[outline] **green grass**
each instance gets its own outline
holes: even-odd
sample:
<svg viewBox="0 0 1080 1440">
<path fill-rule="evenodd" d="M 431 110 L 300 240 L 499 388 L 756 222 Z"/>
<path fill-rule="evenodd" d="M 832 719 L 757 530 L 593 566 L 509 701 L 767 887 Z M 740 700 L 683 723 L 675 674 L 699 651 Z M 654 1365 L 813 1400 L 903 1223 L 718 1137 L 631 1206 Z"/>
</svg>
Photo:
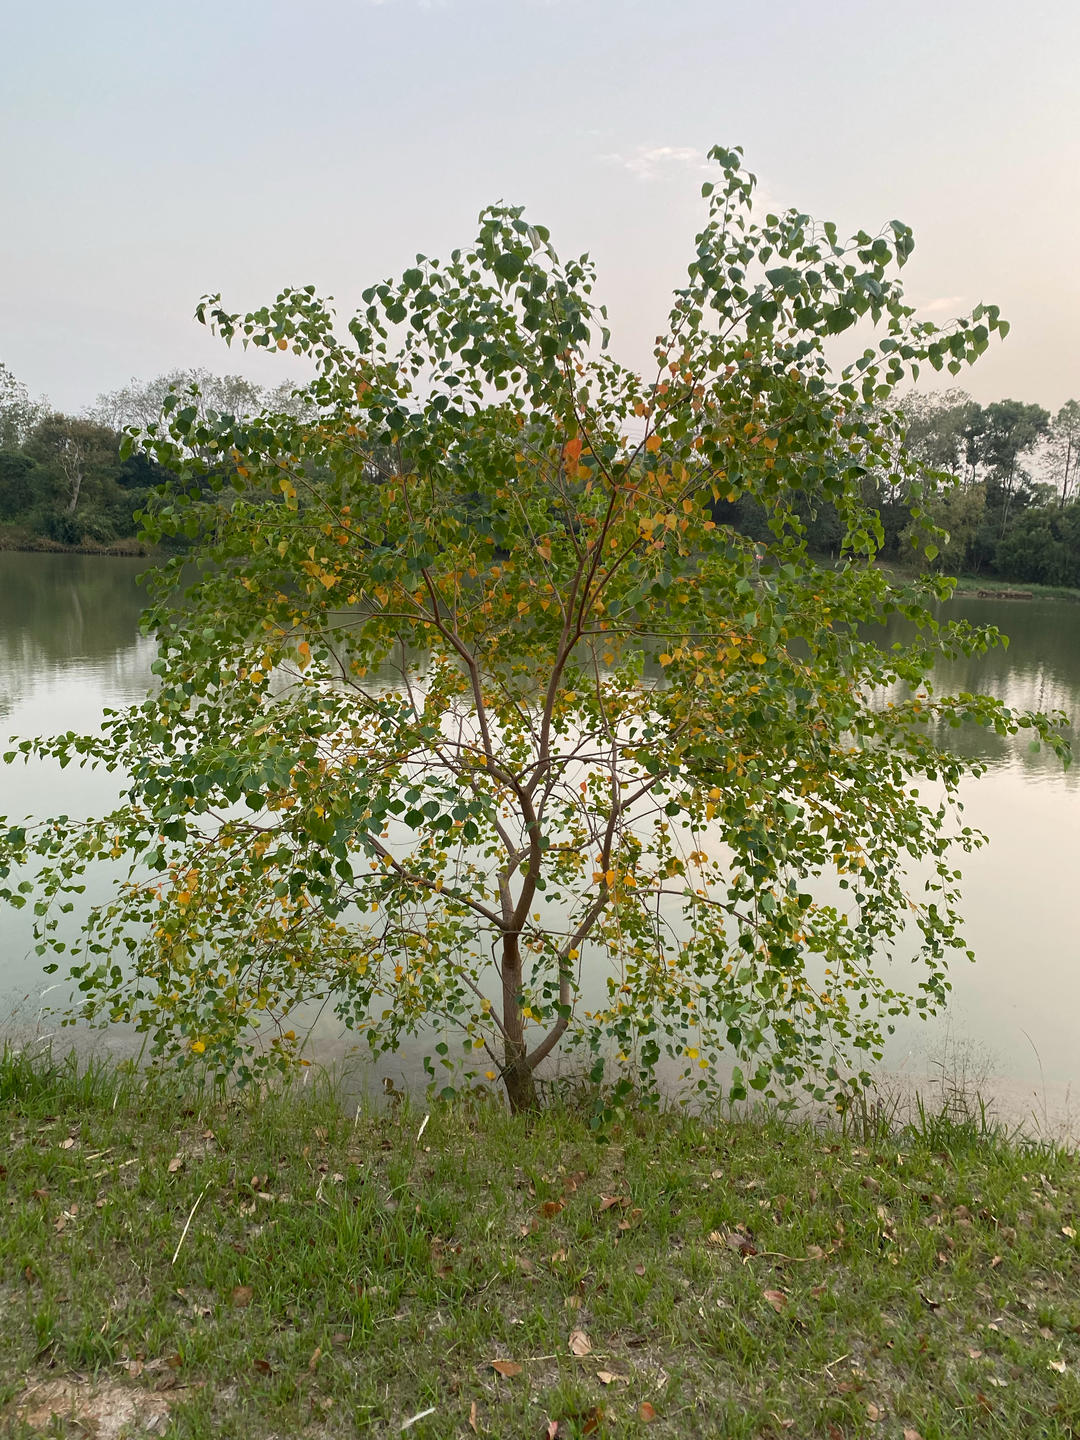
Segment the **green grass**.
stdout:
<svg viewBox="0 0 1080 1440">
<path fill-rule="evenodd" d="M 971 593 L 981 591 L 991 595 L 1001 592 L 1021 592 L 1034 598 L 1048 598 L 1072 600 L 1080 600 L 1080 590 L 1066 586 L 1045 585 L 1033 582 L 1009 581 L 983 576 L 968 576 L 958 576 L 956 588 L 958 594 Z"/>
<path fill-rule="evenodd" d="M 1066 1150 L 1023 1144 L 975 1122 L 922 1117 L 913 1132 L 872 1124 L 847 1135 L 763 1119 L 713 1124 L 677 1115 L 628 1114 L 599 1140 L 577 1113 L 556 1109 L 526 1121 L 477 1100 L 425 1110 L 402 1105 L 345 1114 L 329 1085 L 222 1102 L 184 1090 L 177 1081 L 8 1055 L 0 1059 L 3 1206 L 0 1210 L 0 1415 L 10 1434 L 85 1434 L 103 1412 L 153 1419 L 177 1437 L 398 1435 L 409 1418 L 432 1409 L 404 1433 L 418 1438 L 503 1437 L 579 1436 L 882 1437 L 1074 1437 L 1080 1431 L 1080 1239 L 1080 1161 Z M 492 1360 L 514 1361 L 521 1373 L 498 1374 Z M 588 1354 L 574 1355 L 574 1331 L 587 1335 Z M 50 1402 L 74 1417 L 49 1421 Z"/>
<path fill-rule="evenodd" d="M 956 594 L 971 594 L 981 592 L 992 595 L 1002 592 L 1020 592 L 1033 598 L 1080 601 L 1080 589 L 1066 586 L 1047 585 L 1031 582 L 1004 579 L 983 575 L 954 575 Z M 875 562 L 879 568 L 901 580 L 910 580 L 920 572 L 919 567 L 892 560 Z"/>
</svg>

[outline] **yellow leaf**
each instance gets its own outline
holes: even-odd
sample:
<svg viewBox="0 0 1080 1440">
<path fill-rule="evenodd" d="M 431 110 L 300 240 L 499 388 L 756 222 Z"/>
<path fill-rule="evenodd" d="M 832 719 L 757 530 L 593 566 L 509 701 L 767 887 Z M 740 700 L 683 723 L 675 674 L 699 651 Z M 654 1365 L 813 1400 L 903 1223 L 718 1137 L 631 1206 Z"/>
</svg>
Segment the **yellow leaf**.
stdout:
<svg viewBox="0 0 1080 1440">
<path fill-rule="evenodd" d="M 647 438 L 645 445 L 646 450 L 654 453 L 660 450 L 661 444 L 660 437 L 654 433 Z"/>
<path fill-rule="evenodd" d="M 766 656 L 760 652 L 755 652 L 750 657 L 751 663 L 758 665 L 764 665 L 766 662 Z"/>
</svg>

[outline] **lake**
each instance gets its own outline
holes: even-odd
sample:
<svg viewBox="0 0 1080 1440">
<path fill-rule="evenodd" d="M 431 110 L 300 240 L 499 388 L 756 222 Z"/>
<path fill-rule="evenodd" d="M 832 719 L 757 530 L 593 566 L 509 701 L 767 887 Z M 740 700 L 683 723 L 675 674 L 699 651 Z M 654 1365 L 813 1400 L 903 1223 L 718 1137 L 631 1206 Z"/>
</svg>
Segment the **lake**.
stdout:
<svg viewBox="0 0 1080 1440">
<path fill-rule="evenodd" d="M 1065 774 L 1053 755 L 973 729 L 954 733 L 950 742 L 985 757 L 990 767 L 985 777 L 964 787 L 967 819 L 990 836 L 990 846 L 965 860 L 966 933 L 979 959 L 953 969 L 954 994 L 948 1012 L 929 1023 L 906 1022 L 891 1043 L 885 1066 L 899 1085 L 976 1088 L 995 1097 L 1003 1114 L 1034 1119 L 1047 1128 L 1077 1132 L 1080 1082 L 1080 762 Z M 0 553 L 0 737 L 94 729 L 104 709 L 140 700 L 150 683 L 155 646 L 137 630 L 145 593 L 135 580 L 145 561 L 91 556 Z M 942 667 L 935 679 L 950 689 L 988 691 L 1014 706 L 1080 714 L 1080 605 L 1058 600 L 1013 601 L 963 595 L 952 602 L 948 613 L 998 627 L 1011 637 L 1009 648 Z M 110 806 L 117 792 L 114 777 L 37 763 L 0 770 L 0 813 L 17 819 L 29 814 L 93 814 Z M 34 1018 L 51 997 L 32 944 L 29 914 L 0 908 L 0 1017 Z M 326 1054 L 342 1054 L 345 1042 L 327 1035 Z"/>
</svg>

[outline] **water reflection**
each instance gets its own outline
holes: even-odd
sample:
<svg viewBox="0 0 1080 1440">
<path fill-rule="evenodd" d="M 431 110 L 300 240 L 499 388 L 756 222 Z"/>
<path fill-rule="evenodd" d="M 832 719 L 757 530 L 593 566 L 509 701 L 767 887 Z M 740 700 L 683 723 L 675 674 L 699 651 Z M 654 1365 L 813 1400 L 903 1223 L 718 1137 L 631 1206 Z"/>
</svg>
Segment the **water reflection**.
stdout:
<svg viewBox="0 0 1080 1440">
<path fill-rule="evenodd" d="M 996 626 L 1010 641 L 981 654 L 942 661 L 934 668 L 933 681 L 938 692 L 983 692 L 994 696 L 1014 709 L 1066 713 L 1071 721 L 1067 734 L 1080 757 L 1080 604 L 1060 600 L 1006 601 L 967 595 L 958 597 L 940 611 L 942 619 L 967 620 L 972 626 Z M 984 759 L 992 769 L 1018 768 L 1032 781 L 1074 791 L 1080 780 L 1080 763 L 1063 772 L 1058 756 L 1045 747 L 1033 752 L 1027 735 L 1006 738 L 973 723 L 956 729 L 941 727 L 939 743 L 967 757 Z M 884 630 L 884 644 L 905 640 L 912 631 L 905 621 L 894 618 Z"/>
</svg>

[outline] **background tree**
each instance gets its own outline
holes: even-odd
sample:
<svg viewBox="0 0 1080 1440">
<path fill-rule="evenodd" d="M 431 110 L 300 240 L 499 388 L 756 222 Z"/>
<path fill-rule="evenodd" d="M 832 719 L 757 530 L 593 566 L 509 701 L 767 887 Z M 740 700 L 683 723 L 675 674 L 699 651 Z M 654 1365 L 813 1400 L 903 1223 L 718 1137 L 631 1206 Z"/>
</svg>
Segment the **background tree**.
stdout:
<svg viewBox="0 0 1080 1440">
<path fill-rule="evenodd" d="M 1080 472 L 1080 401 L 1070 400 L 1064 403 L 1054 417 L 1050 431 L 1048 447 L 1048 474 L 1058 496 L 1059 508 L 1063 509 L 1068 499 L 1076 493 L 1078 476 Z"/>
<path fill-rule="evenodd" d="M 306 416 L 213 414 L 173 392 L 144 443 L 178 479 L 149 533 L 191 538 L 198 578 L 178 606 L 179 556 L 158 578 L 159 691 L 93 736 L 27 740 L 14 752 L 103 764 L 126 775 L 124 803 L 100 821 L 19 823 L 1 831 L 0 868 L 39 866 L 8 898 L 38 889 L 41 945 L 64 949 L 57 923 L 90 862 L 132 859 L 117 896 L 88 913 L 72 968 L 91 1015 L 130 1020 L 153 1034 L 156 1052 L 240 1071 L 296 1058 L 299 1007 L 327 1003 L 381 1051 L 422 1030 L 440 1059 L 501 1080 L 515 1109 L 535 1105 L 537 1067 L 568 1043 L 647 1087 L 664 1053 L 703 1089 L 715 1084 L 724 1049 L 736 1059 L 731 1095 L 803 1083 L 820 1097 L 846 1080 L 854 1056 L 875 1056 L 894 1015 L 930 1011 L 947 995 L 946 958 L 961 952 L 954 853 L 980 840 L 954 813 L 958 782 L 981 765 L 941 751 L 935 737 L 965 719 L 1062 743 L 1049 717 L 1015 714 L 988 697 L 936 695 L 927 679 L 935 657 L 980 649 L 996 637 L 937 623 L 928 605 L 949 583 L 924 577 L 899 590 L 871 563 L 882 534 L 862 481 L 877 466 L 918 481 L 890 395 L 922 363 L 955 373 L 1005 327 L 989 306 L 944 331 L 913 316 L 896 275 L 913 244 L 904 224 L 847 240 L 795 210 L 752 218 L 753 181 L 732 151 L 713 151 L 721 175 L 648 379 L 610 359 L 588 257 L 561 263 L 545 231 L 505 205 L 485 210 L 474 246 L 371 287 L 344 337 L 311 289 L 284 292 L 273 306 L 239 317 L 210 297 L 198 311 L 224 338 L 305 355 L 314 367 Z M 808 523 L 827 502 L 843 531 L 837 565 L 819 566 L 806 545 Z M 830 368 L 829 340 L 865 318 L 880 332 L 847 372 Z M 918 635 L 907 649 L 878 649 L 865 628 L 901 610 Z M 766 518 L 766 538 L 754 540 L 712 517 L 747 496 Z M 893 952 L 916 960 L 913 990 L 893 989 L 884 963 Z M 941 801 L 918 798 L 921 777 L 940 782 Z M 911 698 L 880 701 L 902 682 Z"/>
<path fill-rule="evenodd" d="M 45 402 L 32 400 L 26 386 L 17 380 L 9 368 L 0 361 L 0 451 L 17 451 L 25 442 L 35 423 L 42 418 L 47 409 Z"/>
<path fill-rule="evenodd" d="M 983 454 L 989 477 L 988 501 L 1000 512 L 1001 534 L 1005 532 L 1013 504 L 1018 500 L 1022 505 L 1026 499 L 1025 490 L 1031 479 L 1030 473 L 1020 464 L 1023 458 L 1032 455 L 1049 430 L 1050 413 L 1042 406 L 1011 400 L 1003 400 L 989 405 L 983 411 L 984 425 L 982 443 Z"/>
<path fill-rule="evenodd" d="M 913 392 L 903 398 L 902 407 L 906 422 L 905 441 L 909 451 L 931 470 L 945 472 L 968 483 L 974 483 L 979 459 L 979 441 L 983 432 L 982 409 L 966 392 L 957 388 L 950 388 L 943 391 Z"/>
<path fill-rule="evenodd" d="M 144 428 L 157 421 L 168 398 L 175 393 L 196 406 L 200 413 L 226 413 L 241 419 L 249 419 L 265 408 L 299 415 L 292 385 L 286 381 L 269 390 L 239 375 L 219 375 L 204 368 L 193 367 L 166 372 L 149 381 L 132 380 L 129 385 L 99 395 L 88 413 L 90 418 L 117 431 L 131 426 Z"/>
</svg>

